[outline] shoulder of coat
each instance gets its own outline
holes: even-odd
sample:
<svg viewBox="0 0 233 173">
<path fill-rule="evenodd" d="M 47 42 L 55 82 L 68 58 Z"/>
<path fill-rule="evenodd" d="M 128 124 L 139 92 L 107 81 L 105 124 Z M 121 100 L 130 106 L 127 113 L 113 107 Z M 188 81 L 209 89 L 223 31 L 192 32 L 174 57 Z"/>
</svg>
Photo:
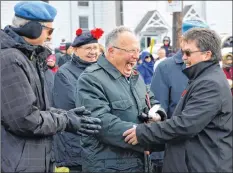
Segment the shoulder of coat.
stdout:
<svg viewBox="0 0 233 173">
<path fill-rule="evenodd" d="M 96 63 L 92 64 L 91 66 L 89 66 L 85 69 L 85 73 L 91 73 L 95 71 L 99 70 L 102 68 Z"/>
<path fill-rule="evenodd" d="M 1 59 L 2 57 L 3 61 L 0 61 L 4 63 L 0 65 L 4 65 L 3 64 L 5 65 L 13 63 L 18 63 L 22 64 L 26 63 L 26 59 L 27 59 L 25 55 L 20 51 L 17 49 L 13 48 L 10 48 L 6 49 L 2 49 L 1 52 Z"/>
</svg>

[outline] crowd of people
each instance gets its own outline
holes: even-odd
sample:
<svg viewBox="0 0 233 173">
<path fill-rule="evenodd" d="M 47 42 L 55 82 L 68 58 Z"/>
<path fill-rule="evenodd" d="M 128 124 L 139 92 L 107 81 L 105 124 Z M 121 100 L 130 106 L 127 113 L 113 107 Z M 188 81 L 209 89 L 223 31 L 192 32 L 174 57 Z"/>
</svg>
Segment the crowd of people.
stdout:
<svg viewBox="0 0 233 173">
<path fill-rule="evenodd" d="M 67 42 L 63 40 L 53 53 L 45 46 L 45 42 L 52 39 L 53 27 L 53 22 L 57 13 L 56 9 L 49 4 L 41 1 L 24 1 L 16 4 L 13 22 L 0 31 L 1 45 L 1 147 L 1 172 L 65 172 L 110 172 L 145 172 L 149 173 L 174 172 L 233 172 L 232 155 L 232 115 L 233 77 L 232 52 L 222 56 L 221 51 L 221 41 L 217 33 L 209 28 L 207 24 L 200 21 L 193 20 L 182 22 L 182 39 L 180 43 L 180 49 L 176 52 L 172 52 L 171 41 L 166 35 L 163 39 L 163 46 L 157 50 L 157 59 L 150 52 L 140 49 L 140 42 L 132 30 L 125 26 L 119 26 L 106 33 L 100 28 L 88 30 L 77 29 L 73 42 Z M 105 46 L 97 42 L 105 34 Z M 222 66 L 218 65 L 221 60 Z"/>
</svg>

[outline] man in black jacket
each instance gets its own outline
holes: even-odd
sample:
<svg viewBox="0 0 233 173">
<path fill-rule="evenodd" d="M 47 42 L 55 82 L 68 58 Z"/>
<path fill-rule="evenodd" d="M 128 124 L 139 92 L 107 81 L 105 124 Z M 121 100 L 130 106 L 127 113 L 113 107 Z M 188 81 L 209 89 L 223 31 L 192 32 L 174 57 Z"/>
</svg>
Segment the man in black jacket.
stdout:
<svg viewBox="0 0 233 173">
<path fill-rule="evenodd" d="M 155 144 L 162 144 L 166 143 L 166 148 L 164 161 L 163 172 L 232 172 L 233 165 L 232 164 L 232 98 L 230 88 L 222 70 L 218 63 L 221 57 L 221 41 L 219 37 L 214 31 L 207 29 L 194 28 L 184 34 L 182 50 L 184 63 L 186 64 L 186 69 L 182 70 L 189 79 L 188 85 L 183 92 L 180 100 L 171 118 L 163 122 L 148 124 L 141 124 L 134 128 L 127 130 L 122 136 L 126 136 L 125 141 L 134 145 L 138 144 L 143 145 L 146 149 L 150 149 Z"/>
<path fill-rule="evenodd" d="M 82 132 L 88 134 L 93 134 L 98 133 L 100 120 L 89 117 L 90 113 L 83 107 L 81 107 L 66 111 L 59 109 L 50 108 L 46 92 L 45 93 L 43 67 L 45 60 L 45 48 L 41 46 L 45 40 L 50 40 L 53 29 L 52 24 L 53 20 L 56 15 L 56 10 L 47 3 L 38 1 L 34 2 L 29 2 L 25 1 L 17 4 L 14 9 L 15 13 L 12 26 L 8 26 L 2 31 L 0 31 L 1 45 L 1 52 L 0 56 L 1 64 L 1 172 L 52 172 L 54 159 L 52 151 L 52 145 L 53 135 L 61 131 L 68 131 L 73 133 Z"/>
</svg>

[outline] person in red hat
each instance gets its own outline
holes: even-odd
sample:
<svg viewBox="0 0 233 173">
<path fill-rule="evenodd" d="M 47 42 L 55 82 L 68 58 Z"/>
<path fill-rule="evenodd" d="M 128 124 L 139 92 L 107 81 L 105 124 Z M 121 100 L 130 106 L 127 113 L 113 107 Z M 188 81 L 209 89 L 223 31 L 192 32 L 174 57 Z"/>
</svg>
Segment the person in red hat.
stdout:
<svg viewBox="0 0 233 173">
<path fill-rule="evenodd" d="M 232 80 L 233 76 L 233 58 L 232 53 L 229 53 L 225 55 L 222 58 L 222 67 L 227 79 L 231 89 L 232 94 L 233 96 L 233 84 Z"/>
<path fill-rule="evenodd" d="M 46 60 L 47 65 L 49 69 L 50 70 L 54 73 L 56 73 L 58 70 L 58 66 L 56 64 L 56 58 L 54 54 L 53 54 L 49 56 Z"/>
</svg>

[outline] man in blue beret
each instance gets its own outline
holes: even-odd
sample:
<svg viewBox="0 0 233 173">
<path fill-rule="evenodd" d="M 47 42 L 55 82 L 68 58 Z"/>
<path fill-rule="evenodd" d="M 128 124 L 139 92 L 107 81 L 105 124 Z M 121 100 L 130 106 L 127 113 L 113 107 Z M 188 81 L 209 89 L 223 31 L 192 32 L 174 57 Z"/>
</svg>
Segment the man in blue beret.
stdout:
<svg viewBox="0 0 233 173">
<path fill-rule="evenodd" d="M 66 62 L 65 64 L 61 66 L 55 76 L 53 98 L 55 107 L 63 109 L 68 110 L 75 108 L 75 104 L 76 86 L 77 81 L 82 72 L 89 66 L 96 62 L 99 55 L 99 46 L 98 42 L 99 36 L 100 38 L 103 33 L 102 29 L 97 28 L 90 31 L 84 31 L 81 29 L 76 30 L 76 37 L 71 45 L 72 45 L 73 49 L 73 53 L 71 61 Z M 58 152 L 56 160 L 60 160 L 57 164 L 58 166 L 62 166 L 69 167 L 73 171 L 82 171 L 81 151 L 80 140 L 80 135 L 64 132 L 56 135 L 55 140 L 56 151 Z M 66 154 L 69 153 L 69 155 Z"/>
<path fill-rule="evenodd" d="M 0 56 L 1 62 L 1 144 L 2 148 L 1 153 L 1 172 L 53 172 L 54 154 L 52 148 L 52 141 L 55 134 L 62 131 L 68 131 L 76 134 L 78 132 L 89 134 L 94 134 L 99 132 L 101 120 L 88 117 L 91 113 L 83 107 L 75 108 L 67 111 L 60 109 L 50 108 L 48 98 L 45 90 L 44 69 L 46 65 L 45 60 L 50 53 L 46 48 L 42 46 L 45 41 L 52 39 L 52 31 L 53 33 L 52 23 L 56 15 L 56 9 L 47 3 L 40 1 L 33 1 L 29 2 L 25 1 L 15 5 L 15 14 L 12 25 L 6 26 L 5 29 L 0 31 L 1 45 L 1 52 Z"/>
<path fill-rule="evenodd" d="M 154 94 L 156 99 L 161 103 L 162 107 L 166 110 L 168 117 L 170 119 L 180 98 L 182 93 L 185 89 L 188 83 L 188 79 L 184 73 L 181 71 L 186 68 L 186 66 L 183 61 L 182 59 L 183 55 L 181 49 L 173 56 L 174 57 L 168 58 L 159 64 L 155 70 L 152 80 L 151 85 L 151 90 Z M 192 20 L 188 20 L 183 22 L 182 27 L 182 34 L 183 34 L 192 28 L 208 28 L 208 25 L 202 22 L 203 21 Z M 155 164 L 156 166 L 157 172 L 161 172 L 162 166 L 163 152 L 159 152 L 161 153 L 152 153 L 152 160 Z"/>
</svg>

